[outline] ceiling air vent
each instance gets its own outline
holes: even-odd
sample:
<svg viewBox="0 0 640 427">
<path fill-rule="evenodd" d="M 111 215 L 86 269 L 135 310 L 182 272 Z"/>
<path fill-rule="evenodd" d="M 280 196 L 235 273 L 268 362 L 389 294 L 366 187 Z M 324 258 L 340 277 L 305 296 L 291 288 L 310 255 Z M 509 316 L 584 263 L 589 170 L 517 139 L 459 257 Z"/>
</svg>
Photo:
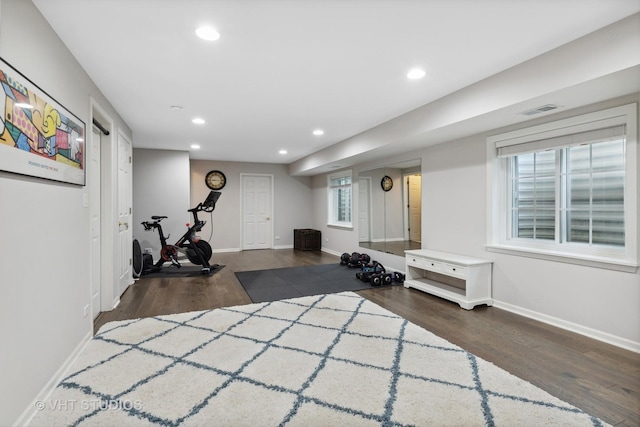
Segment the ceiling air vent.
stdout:
<svg viewBox="0 0 640 427">
<path fill-rule="evenodd" d="M 560 107 L 559 105 L 551 104 L 547 104 L 536 108 L 521 112 L 520 114 L 528 116 L 532 116 L 533 115 L 538 114 L 556 109 Z"/>
</svg>

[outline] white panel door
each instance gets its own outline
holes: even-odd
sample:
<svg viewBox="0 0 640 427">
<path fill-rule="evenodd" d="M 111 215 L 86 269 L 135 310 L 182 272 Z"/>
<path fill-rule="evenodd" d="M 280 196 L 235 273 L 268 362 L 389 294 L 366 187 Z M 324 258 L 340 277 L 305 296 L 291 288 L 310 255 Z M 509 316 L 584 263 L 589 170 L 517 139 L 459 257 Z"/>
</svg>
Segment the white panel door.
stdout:
<svg viewBox="0 0 640 427">
<path fill-rule="evenodd" d="M 421 175 L 411 175 L 409 178 L 409 198 L 408 202 L 409 208 L 409 216 L 410 240 L 416 242 L 421 242 Z"/>
<path fill-rule="evenodd" d="M 272 177 L 263 175 L 242 175 L 242 231 L 243 235 L 242 250 L 267 249 L 272 247 L 273 236 L 272 227 Z"/>
<path fill-rule="evenodd" d="M 119 294 L 121 295 L 129 285 L 133 283 L 133 279 L 131 267 L 132 263 L 132 229 L 131 225 L 132 213 L 132 195 L 131 190 L 132 186 L 131 165 L 131 143 L 124 135 L 118 134 L 118 175 L 117 179 L 118 185 L 118 254 L 116 257 L 116 271 L 118 272 Z"/>
<path fill-rule="evenodd" d="M 101 209 L 101 204 L 100 200 L 101 194 L 100 178 L 101 174 L 100 154 L 101 146 L 100 142 L 102 133 L 94 127 L 91 134 L 88 173 L 90 224 L 90 270 L 91 292 L 91 306 L 94 319 L 98 316 L 101 310 L 101 219 L 100 215 Z"/>
<path fill-rule="evenodd" d="M 358 228 L 359 242 L 370 242 L 370 217 L 369 213 L 370 211 L 370 179 L 362 178 L 359 181 L 359 187 L 358 222 Z"/>
</svg>

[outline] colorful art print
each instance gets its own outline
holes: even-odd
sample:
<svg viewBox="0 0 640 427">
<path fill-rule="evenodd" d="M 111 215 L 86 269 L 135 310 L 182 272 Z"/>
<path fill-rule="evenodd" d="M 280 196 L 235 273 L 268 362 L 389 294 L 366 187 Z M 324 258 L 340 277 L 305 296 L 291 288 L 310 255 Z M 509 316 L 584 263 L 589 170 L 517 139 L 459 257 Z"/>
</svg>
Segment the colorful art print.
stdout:
<svg viewBox="0 0 640 427">
<path fill-rule="evenodd" d="M 13 67 L 0 58 L 0 84 L 2 88 L 0 95 L 0 170 L 79 185 L 85 185 L 85 124 Z"/>
</svg>

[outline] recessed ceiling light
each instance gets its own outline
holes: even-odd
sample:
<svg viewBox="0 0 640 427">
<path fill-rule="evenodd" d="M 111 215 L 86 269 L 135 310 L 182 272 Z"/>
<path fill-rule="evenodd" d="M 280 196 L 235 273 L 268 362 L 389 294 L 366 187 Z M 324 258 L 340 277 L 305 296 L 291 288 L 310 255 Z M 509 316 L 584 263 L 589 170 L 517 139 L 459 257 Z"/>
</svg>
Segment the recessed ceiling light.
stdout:
<svg viewBox="0 0 640 427">
<path fill-rule="evenodd" d="M 197 117 L 192 119 L 192 123 L 200 125 L 205 123 L 205 120 L 201 118 Z"/>
<path fill-rule="evenodd" d="M 193 149 L 200 149 L 201 147 L 200 145 L 196 144 L 192 144 L 190 147 Z"/>
<path fill-rule="evenodd" d="M 418 79 L 423 78 L 426 74 L 426 73 L 423 69 L 417 68 L 415 68 L 410 70 L 407 74 L 407 78 L 412 79 Z"/>
<path fill-rule="evenodd" d="M 320 136 L 324 134 L 324 131 L 320 129 L 317 129 L 313 131 L 313 135 Z"/>
<path fill-rule="evenodd" d="M 279 154 L 284 155 L 288 153 L 287 150 L 283 149 L 281 149 L 280 151 L 279 149 Z"/>
<path fill-rule="evenodd" d="M 198 37 L 205 40 L 210 41 L 215 41 L 219 39 L 220 37 L 220 33 L 212 27 L 210 26 L 200 26 L 202 27 L 198 27 L 195 31 Z"/>
</svg>

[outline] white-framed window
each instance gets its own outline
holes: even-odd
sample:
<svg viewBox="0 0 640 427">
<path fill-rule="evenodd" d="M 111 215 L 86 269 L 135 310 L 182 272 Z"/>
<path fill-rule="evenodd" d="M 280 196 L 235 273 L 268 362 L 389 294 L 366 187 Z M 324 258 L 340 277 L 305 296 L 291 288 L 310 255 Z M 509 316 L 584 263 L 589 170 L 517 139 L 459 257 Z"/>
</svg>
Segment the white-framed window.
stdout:
<svg viewBox="0 0 640 427">
<path fill-rule="evenodd" d="M 352 171 L 349 170 L 328 176 L 328 225 L 343 227 L 352 227 Z"/>
<path fill-rule="evenodd" d="M 637 104 L 630 104 L 493 136 L 487 138 L 488 172 L 488 250 L 634 272 L 638 268 L 637 167 Z"/>
</svg>

